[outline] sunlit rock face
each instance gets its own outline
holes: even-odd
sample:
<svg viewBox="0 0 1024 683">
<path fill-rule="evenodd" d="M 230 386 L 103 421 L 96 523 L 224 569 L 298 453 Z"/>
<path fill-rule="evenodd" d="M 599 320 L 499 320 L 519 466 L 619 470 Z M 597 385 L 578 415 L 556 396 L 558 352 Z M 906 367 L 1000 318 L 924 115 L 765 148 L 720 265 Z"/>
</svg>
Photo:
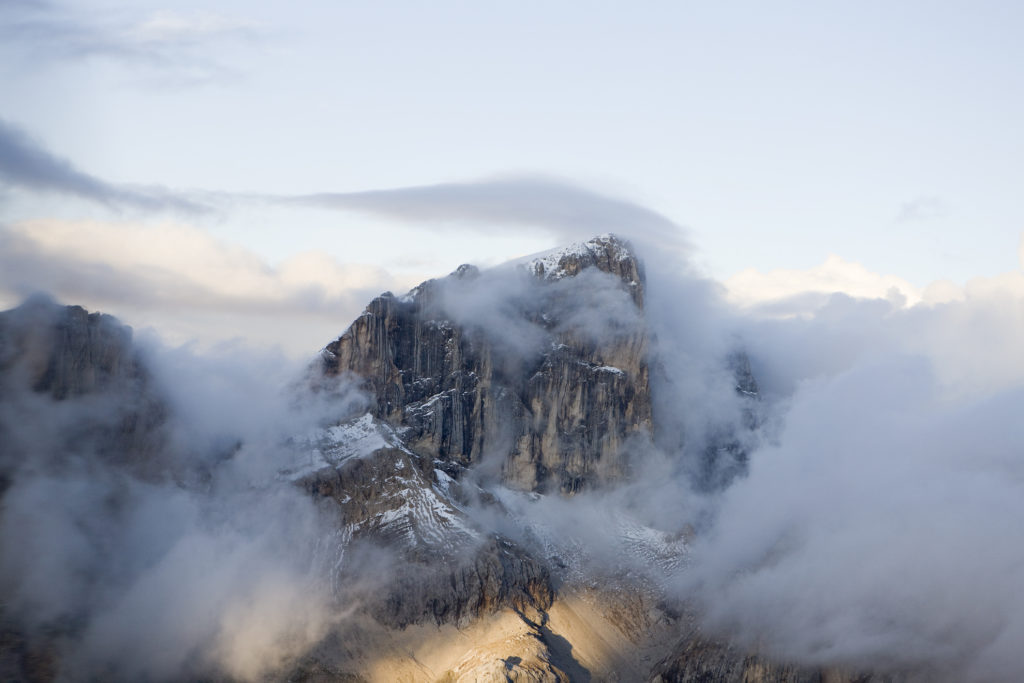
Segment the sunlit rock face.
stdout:
<svg viewBox="0 0 1024 683">
<path fill-rule="evenodd" d="M 367 612 L 380 624 L 396 629 L 416 624 L 456 624 L 465 626 L 476 618 L 502 608 L 543 610 L 550 606 L 555 593 L 548 568 L 521 547 L 499 536 L 482 533 L 456 502 L 452 483 L 441 470 L 434 471 L 431 461 L 412 452 L 397 441 L 380 444 L 364 438 L 367 446 L 361 451 L 347 450 L 336 465 L 324 466 L 298 480 L 317 499 L 326 499 L 335 505 L 346 542 L 346 572 L 364 582 L 376 570 L 363 566 L 365 556 L 388 566 L 385 575 L 371 578 L 372 591 L 360 591 Z M 333 429 L 335 439 L 350 442 L 358 432 L 377 429 L 394 439 L 386 426 L 376 425 L 370 416 L 366 416 Z M 386 552 L 385 559 L 378 559 L 378 552 Z"/>
<path fill-rule="evenodd" d="M 328 375 L 352 373 L 362 378 L 372 400 L 372 414 L 402 430 L 404 441 L 416 452 L 439 461 L 452 474 L 471 463 L 495 468 L 505 483 L 525 490 L 571 492 L 622 478 L 629 468 L 631 440 L 648 440 L 652 425 L 646 330 L 643 320 L 644 278 L 642 267 L 627 243 L 613 236 L 604 236 L 561 250 L 522 260 L 485 273 L 464 265 L 446 279 L 427 281 L 402 298 L 387 293 L 375 299 L 343 335 L 325 348 L 323 368 Z"/>
</svg>

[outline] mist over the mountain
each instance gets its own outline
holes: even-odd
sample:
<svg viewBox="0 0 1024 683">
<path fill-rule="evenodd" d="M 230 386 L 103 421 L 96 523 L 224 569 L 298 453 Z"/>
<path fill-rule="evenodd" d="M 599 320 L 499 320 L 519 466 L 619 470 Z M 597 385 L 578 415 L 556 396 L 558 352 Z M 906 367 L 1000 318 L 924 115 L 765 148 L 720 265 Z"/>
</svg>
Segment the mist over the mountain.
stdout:
<svg viewBox="0 0 1024 683">
<path fill-rule="evenodd" d="M 1023 364 L 1015 341 L 1024 337 L 1018 274 L 1002 280 L 1019 288 L 975 286 L 964 300 L 905 309 L 884 301 L 854 300 L 838 294 L 812 317 L 781 320 L 739 319 L 756 374 L 777 421 L 762 448 L 752 453 L 749 473 L 715 500 L 715 524 L 694 543 L 692 571 L 679 578 L 678 588 L 702 602 L 709 625 L 792 659 L 917 672 L 922 680 L 1018 681 L 1024 667 L 1018 647 L 1024 621 L 1019 586 L 1024 553 L 1017 542 L 1016 523 L 1023 515 L 1024 434 L 1018 416 L 1024 407 Z"/>
<path fill-rule="evenodd" d="M 1024 633 L 1019 581 L 1024 552 L 1016 541 L 1016 522 L 1024 517 L 1024 363 L 1013 340 L 1024 338 L 1019 276 L 977 284 L 960 300 L 910 307 L 837 295 L 812 313 L 784 319 L 728 306 L 718 284 L 653 253 L 646 258 L 641 310 L 626 281 L 596 270 L 546 282 L 509 266 L 436 282 L 435 315 L 486 339 L 489 364 L 509 387 L 561 338 L 600 355 L 643 333 L 649 359 L 653 434 L 630 437 L 623 460 L 568 497 L 538 478 L 535 490 L 523 490 L 521 470 L 511 479 L 499 448 L 486 451 L 461 474 L 464 511 L 480 534 L 497 533 L 542 558 L 555 553 L 567 573 L 595 583 L 639 581 L 695 606 L 703 631 L 762 654 L 805 665 L 906 674 L 915 680 L 1017 681 L 1024 669 L 1016 644 Z M 371 575 L 384 584 L 405 562 L 374 547 L 348 544 L 334 507 L 295 484 L 304 465 L 301 438 L 364 411 L 372 400 L 348 374 L 311 378 L 309 367 L 232 346 L 204 356 L 145 337 L 126 344 L 96 390 L 57 396 L 18 350 L 52 342 L 19 340 L 26 310 L 55 305 L 36 302 L 5 317 L 0 411 L 2 498 L 0 573 L 6 625 L 46 640 L 59 679 L 179 680 L 221 674 L 244 680 L 279 674 L 357 611 L 364 596 L 351 587 Z M 636 528 L 661 539 L 658 554 L 637 554 Z M 143 430 L 134 412 L 147 401 L 160 407 Z M 123 462 L 116 447 L 129 437 L 133 455 Z"/>
<path fill-rule="evenodd" d="M 40 656 L 59 680 L 183 680 L 218 672 L 240 679 L 252 679 L 310 648 L 348 608 L 332 585 L 332 572 L 342 553 L 337 527 L 303 492 L 278 481 L 286 441 L 363 400 L 340 383 L 318 396 L 331 398 L 330 405 L 311 394 L 298 404 L 290 388 L 302 369 L 274 355 L 258 355 L 235 346 L 206 356 L 164 347 L 154 338 L 137 340 L 116 321 L 35 298 L 0 321 L 3 348 L 0 422 L 3 505 L 0 521 L 0 581 L 5 629 L 15 626 L 29 638 L 47 643 Z M 75 364 L 92 385 L 58 392 L 43 391 L 47 370 Z M 83 349 L 66 346 L 77 324 L 89 339 Z M 148 420 L 144 435 L 133 434 L 127 426 Z M 36 368 L 19 346 L 39 356 Z M 111 363 L 97 362 L 97 355 L 109 356 Z"/>
</svg>

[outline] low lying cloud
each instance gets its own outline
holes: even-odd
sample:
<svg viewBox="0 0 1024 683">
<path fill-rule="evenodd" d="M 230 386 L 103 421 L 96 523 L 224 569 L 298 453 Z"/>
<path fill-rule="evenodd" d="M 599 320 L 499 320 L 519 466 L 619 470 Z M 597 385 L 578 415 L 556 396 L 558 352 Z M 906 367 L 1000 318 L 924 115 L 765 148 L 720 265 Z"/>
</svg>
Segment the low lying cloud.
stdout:
<svg viewBox="0 0 1024 683">
<path fill-rule="evenodd" d="M 0 518 L 0 585 L 5 629 L 14 626 L 36 646 L 45 643 L 45 658 L 60 680 L 190 680 L 222 675 L 245 681 L 282 673 L 349 613 L 351 604 L 336 583 L 345 545 L 336 516 L 277 473 L 296 455 L 287 440 L 346 413 L 363 399 L 342 383 L 313 397 L 289 392 L 303 366 L 279 358 L 235 349 L 218 355 L 202 356 L 143 342 L 144 384 L 133 374 L 90 394 L 57 401 L 20 384 L 17 368 L 6 367 L 0 383 L 0 472 L 3 483 L 3 514 Z M 122 416 L 137 411 L 151 428 L 139 438 L 123 439 Z M 120 383 L 126 380 L 156 401 L 138 404 Z M 2 334 L 10 336 L 19 319 L 7 317 Z M 111 436 L 118 441 L 116 452 L 107 448 Z M 7 354 L 4 363 L 21 362 Z"/>
<path fill-rule="evenodd" d="M 833 295 L 811 314 L 795 318 L 745 316 L 736 319 L 772 416 L 763 446 L 751 452 L 749 473 L 711 502 L 715 521 L 694 545 L 691 568 L 677 579 L 680 591 L 699 600 L 709 629 L 772 655 L 812 665 L 842 664 L 858 670 L 911 671 L 925 680 L 1015 681 L 1024 669 L 1016 644 L 1024 630 L 1024 606 L 1016 586 L 1024 553 L 1009 522 L 1024 515 L 1024 435 L 1015 416 L 1024 410 L 1024 363 L 1015 342 L 1024 336 L 1024 276 L 1009 273 L 972 281 L 950 300 L 907 307 L 891 301 Z"/>
<path fill-rule="evenodd" d="M 1024 437 L 1014 417 L 1024 406 L 1024 392 L 1019 388 L 963 403 L 943 400 L 929 364 L 913 357 L 894 356 L 863 364 L 839 376 L 806 385 L 795 397 L 776 445 L 753 453 L 750 476 L 724 493 L 714 527 L 695 547 L 693 571 L 682 579 L 688 593 L 698 597 L 713 628 L 779 657 L 816 665 L 847 665 L 858 669 L 931 671 L 929 680 L 1018 680 L 1024 664 L 1014 644 L 1024 630 L 1024 606 L 1016 584 L 1024 553 L 1009 522 L 1024 513 L 1021 494 L 1024 476 L 1019 456 Z"/>
</svg>

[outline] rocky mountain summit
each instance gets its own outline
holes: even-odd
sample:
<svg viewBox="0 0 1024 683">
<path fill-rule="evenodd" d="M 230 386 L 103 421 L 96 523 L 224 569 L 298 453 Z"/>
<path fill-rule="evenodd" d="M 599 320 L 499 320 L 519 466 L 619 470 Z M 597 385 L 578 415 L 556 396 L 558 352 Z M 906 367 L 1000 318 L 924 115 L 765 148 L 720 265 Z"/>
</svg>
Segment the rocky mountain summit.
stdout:
<svg viewBox="0 0 1024 683">
<path fill-rule="evenodd" d="M 467 620 L 503 608 L 545 610 L 550 606 L 556 580 L 545 561 L 519 543 L 474 523 L 468 509 L 482 507 L 504 515 L 501 505 L 480 487 L 480 477 L 520 491 L 573 493 L 621 479 L 628 468 L 629 443 L 649 440 L 651 405 L 646 353 L 646 331 L 642 323 L 643 275 L 639 261 L 622 241 L 610 236 L 486 273 L 465 265 L 446 278 L 425 282 L 400 298 L 388 292 L 375 299 L 340 338 L 325 347 L 317 374 L 350 377 L 368 395 L 368 411 L 322 433 L 313 446 L 324 466 L 309 465 L 302 481 L 312 493 L 334 500 L 355 543 L 385 539 L 404 553 L 404 567 L 374 612 L 384 623 L 399 627 L 425 622 L 466 624 Z M 607 297 L 619 310 L 596 326 L 590 310 L 579 316 L 579 290 L 583 285 L 591 296 Z"/>
<path fill-rule="evenodd" d="M 524 261 L 499 272 L 482 274 L 472 266 L 462 266 L 446 279 L 427 281 L 401 298 L 388 293 L 376 298 L 341 337 L 327 346 L 323 355 L 323 371 L 330 376 L 348 372 L 360 377 L 372 399 L 371 414 L 401 430 L 405 442 L 418 453 L 437 461 L 449 472 L 481 463 L 488 457 L 500 459 L 501 481 L 521 490 L 571 492 L 623 477 L 628 465 L 630 439 L 648 439 L 651 429 L 651 402 L 647 353 L 648 341 L 642 315 L 644 280 L 642 266 L 627 245 L 614 236 L 604 236 L 571 248 Z M 579 308 L 588 298 L 595 301 L 604 296 L 614 308 L 603 321 L 598 312 Z M 489 302 L 474 293 L 508 287 L 511 295 Z"/>
</svg>

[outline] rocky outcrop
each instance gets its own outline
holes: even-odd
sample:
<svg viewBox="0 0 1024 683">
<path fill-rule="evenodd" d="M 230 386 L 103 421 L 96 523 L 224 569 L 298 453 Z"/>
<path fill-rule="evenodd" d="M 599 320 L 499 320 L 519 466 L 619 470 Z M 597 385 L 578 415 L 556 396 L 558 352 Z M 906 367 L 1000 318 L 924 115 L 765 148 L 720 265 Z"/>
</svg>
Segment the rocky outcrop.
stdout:
<svg viewBox="0 0 1024 683">
<path fill-rule="evenodd" d="M 125 383 L 141 377 L 141 367 L 132 348 L 132 330 L 111 316 L 100 313 L 90 313 L 78 306 L 61 306 L 43 297 L 34 297 L 16 309 L 0 314 L 0 373 L 5 394 L 27 385 L 34 391 L 48 394 L 58 400 L 92 393 L 119 390 Z"/>
<path fill-rule="evenodd" d="M 301 479 L 301 485 L 316 497 L 329 500 L 335 505 L 350 546 L 348 555 L 357 559 L 345 565 L 349 582 L 369 583 L 373 589 L 358 591 L 367 611 L 380 623 L 395 629 L 425 623 L 466 625 L 470 620 L 500 609 L 547 609 L 554 597 L 553 581 L 546 567 L 526 551 L 504 537 L 482 534 L 453 502 L 453 492 L 432 481 L 433 464 L 396 442 L 366 453 L 347 455 L 337 466 L 320 468 Z M 377 429 L 394 439 L 394 435 L 365 417 L 348 426 L 342 439 Z M 454 485 L 441 470 L 435 474 L 448 486 Z M 378 563 L 389 565 L 382 581 L 379 576 Z"/>
<path fill-rule="evenodd" d="M 132 330 L 110 315 L 91 313 L 78 306 L 61 306 L 46 297 L 36 296 L 15 309 L 0 314 L 0 401 L 4 406 L 0 423 L 0 464 L 6 463 L 8 467 L 25 459 L 25 454 L 39 446 L 21 438 L 22 426 L 44 417 L 50 421 L 47 436 L 60 442 L 47 444 L 46 452 L 53 455 L 61 451 L 97 454 L 108 463 L 130 466 L 137 473 L 157 477 L 158 469 L 148 466 L 163 443 L 160 429 L 167 412 L 155 393 L 148 373 L 132 341 Z M 46 401 L 56 402 L 53 410 L 43 411 Z M 38 437 L 39 429 L 27 431 L 34 438 Z"/>
<path fill-rule="evenodd" d="M 440 461 L 451 474 L 486 459 L 499 460 L 502 481 L 517 488 L 540 491 L 553 488 L 567 493 L 621 478 L 629 468 L 630 440 L 650 438 L 651 412 L 646 332 L 642 315 L 644 279 L 642 267 L 626 243 L 612 236 L 607 236 L 485 274 L 465 265 L 446 279 L 425 282 L 403 298 L 387 293 L 375 299 L 341 337 L 327 346 L 323 355 L 323 372 L 330 376 L 349 372 L 360 377 L 372 400 L 372 414 L 403 430 L 405 443 L 422 456 Z"/>
<path fill-rule="evenodd" d="M 550 575 L 545 567 L 521 548 L 506 539 L 493 536 L 464 556 L 454 558 L 449 564 L 435 564 L 416 562 L 401 569 L 380 598 L 372 603 L 371 612 L 381 623 L 397 628 L 424 623 L 467 625 L 472 620 L 503 608 L 544 610 L 550 607 L 555 596 Z"/>
</svg>

